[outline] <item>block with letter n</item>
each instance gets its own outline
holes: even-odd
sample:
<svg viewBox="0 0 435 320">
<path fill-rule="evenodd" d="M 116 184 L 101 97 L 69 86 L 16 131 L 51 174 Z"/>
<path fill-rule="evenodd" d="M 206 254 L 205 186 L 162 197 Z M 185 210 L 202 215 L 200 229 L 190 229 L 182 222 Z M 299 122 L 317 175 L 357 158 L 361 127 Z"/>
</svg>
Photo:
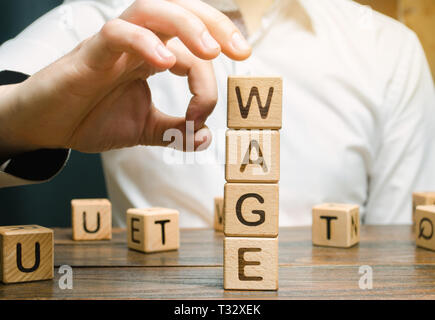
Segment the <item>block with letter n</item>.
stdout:
<svg viewBox="0 0 435 320">
<path fill-rule="evenodd" d="M 227 124 L 228 128 L 237 129 L 280 129 L 282 125 L 282 78 L 278 77 L 244 77 L 239 76 L 228 78 L 228 117 Z"/>
<path fill-rule="evenodd" d="M 147 253 L 156 252 L 175 250 L 179 248 L 179 213 L 177 210 L 164 208 L 149 208 L 145 209 L 129 209 L 127 212 L 127 236 L 128 248 Z"/>
</svg>

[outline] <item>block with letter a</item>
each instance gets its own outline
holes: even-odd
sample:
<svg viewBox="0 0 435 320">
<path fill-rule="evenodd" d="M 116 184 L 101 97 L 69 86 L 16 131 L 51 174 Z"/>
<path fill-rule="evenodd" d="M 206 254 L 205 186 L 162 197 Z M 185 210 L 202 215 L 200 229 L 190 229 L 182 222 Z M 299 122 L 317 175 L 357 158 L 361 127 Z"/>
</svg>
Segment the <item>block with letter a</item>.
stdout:
<svg viewBox="0 0 435 320">
<path fill-rule="evenodd" d="M 54 242 L 53 237 L 53 230 L 35 225 L 24 225 L 22 226 L 12 226 L 0 227 L 0 278 L 3 283 L 13 283 L 52 279 L 54 274 L 53 249 Z"/>
<path fill-rule="evenodd" d="M 235 130 L 229 129 L 226 134 L 226 181 L 231 182 L 278 182 L 280 177 L 280 135 L 278 130 Z"/>
<path fill-rule="evenodd" d="M 231 290 L 278 290 L 278 238 L 254 238 L 232 237 L 228 237 L 224 239 L 224 289 Z"/>
<path fill-rule="evenodd" d="M 280 129 L 282 124 L 282 78 L 276 77 L 237 77 L 228 77 L 228 117 L 227 124 L 228 128 L 239 129 L 243 128 L 250 129 Z"/>
<path fill-rule="evenodd" d="M 73 240 L 110 240 L 112 237 L 112 219 L 111 204 L 109 200 L 105 199 L 76 199 L 71 201 L 72 214 L 72 218 Z"/>
<path fill-rule="evenodd" d="M 147 209 L 129 209 L 127 212 L 127 237 L 128 247 L 132 249 L 147 253 L 165 251 L 175 250 L 179 248 L 179 212 L 176 210 L 164 208 L 149 208 Z"/>
<path fill-rule="evenodd" d="M 313 207 L 312 218 L 312 241 L 314 245 L 322 246 L 339 247 L 348 248 L 358 243 L 360 239 L 360 235 L 359 206 L 350 204 L 325 203 L 324 204 Z"/>
<path fill-rule="evenodd" d="M 415 219 L 415 229 L 416 245 L 419 247 L 435 251 L 435 229 L 434 231 L 435 223 L 435 205 L 429 205 L 427 206 L 417 206 L 416 210 Z"/>
</svg>

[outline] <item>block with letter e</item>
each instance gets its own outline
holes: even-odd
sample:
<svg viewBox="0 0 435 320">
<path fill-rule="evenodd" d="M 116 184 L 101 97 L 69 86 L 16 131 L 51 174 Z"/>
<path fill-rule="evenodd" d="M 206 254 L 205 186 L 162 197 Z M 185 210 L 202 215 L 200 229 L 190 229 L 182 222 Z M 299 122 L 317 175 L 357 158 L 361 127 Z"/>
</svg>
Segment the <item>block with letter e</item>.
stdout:
<svg viewBox="0 0 435 320">
<path fill-rule="evenodd" d="M 149 208 L 147 209 L 129 209 L 127 212 L 127 235 L 128 247 L 132 249 L 147 253 L 165 251 L 175 250 L 179 248 L 179 213 L 177 210 L 164 208 Z"/>
<path fill-rule="evenodd" d="M 35 225 L 24 225 L 22 226 L 10 226 L 0 227 L 0 275 L 2 283 L 13 283 L 52 279 L 54 274 L 53 249 L 53 230 Z"/>
<path fill-rule="evenodd" d="M 435 237 L 434 233 L 435 221 L 435 205 L 430 205 L 428 206 L 417 206 L 415 216 L 415 227 L 416 245 L 419 247 L 435 251 Z"/>
<path fill-rule="evenodd" d="M 73 240 L 110 240 L 112 237 L 112 215 L 111 202 L 107 199 L 76 199 L 71 201 L 72 215 L 72 220 Z"/>
<path fill-rule="evenodd" d="M 278 290 L 278 238 L 254 238 L 232 237 L 228 237 L 224 239 L 224 289 L 229 290 Z"/>
<path fill-rule="evenodd" d="M 339 247 L 348 248 L 358 243 L 360 239 L 359 205 L 327 203 L 313 207 L 312 214 L 312 241 L 314 245 L 322 246 Z"/>
<path fill-rule="evenodd" d="M 235 130 L 229 129 L 226 134 L 226 164 L 225 177 L 227 182 L 278 182 L 280 177 L 280 135 L 278 130 Z"/>
<path fill-rule="evenodd" d="M 279 225 L 279 188 L 278 184 L 260 184 L 238 183 L 227 183 L 224 188 L 225 209 L 224 210 L 224 232 L 225 236 L 258 237 L 277 237 Z"/>
<path fill-rule="evenodd" d="M 228 128 L 239 129 L 243 128 L 250 129 L 260 128 L 261 129 L 280 129 L 282 125 L 282 78 L 278 77 L 246 77 L 239 76 L 228 78 L 228 120 L 227 124 Z"/>
</svg>

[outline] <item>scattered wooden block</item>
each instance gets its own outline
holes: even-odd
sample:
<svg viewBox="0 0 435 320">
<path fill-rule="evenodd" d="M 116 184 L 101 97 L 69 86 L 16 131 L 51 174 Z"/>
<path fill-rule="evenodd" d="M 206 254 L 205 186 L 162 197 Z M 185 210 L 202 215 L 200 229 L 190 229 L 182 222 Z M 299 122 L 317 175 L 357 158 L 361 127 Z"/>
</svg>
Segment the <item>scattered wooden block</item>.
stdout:
<svg viewBox="0 0 435 320">
<path fill-rule="evenodd" d="M 274 129 L 280 129 L 282 125 L 282 78 L 276 77 L 238 77 L 228 77 L 228 116 L 227 127 L 237 129 L 244 128 L 251 129 L 255 128 Z"/>
<path fill-rule="evenodd" d="M 148 253 L 152 252 L 167 251 L 179 249 L 179 213 L 177 210 L 162 208 L 149 208 L 147 209 L 129 209 L 127 212 L 127 225 L 128 247 L 132 249 Z"/>
<path fill-rule="evenodd" d="M 24 225 L 22 226 L 16 226 L 0 227 L 0 275 L 2 283 L 13 283 L 52 279 L 54 275 L 53 246 L 53 230 L 35 225 Z"/>
<path fill-rule="evenodd" d="M 435 225 L 435 208 L 434 204 L 429 206 L 417 206 L 415 215 L 416 221 L 416 234 L 415 232 L 416 240 L 416 244 L 417 246 L 435 251 L 435 238 L 434 234 L 435 230 L 434 231 Z"/>
<path fill-rule="evenodd" d="M 415 223 L 415 217 L 416 207 L 422 205 L 435 205 L 435 192 L 414 192 L 412 196 L 413 204 L 412 218 L 414 225 Z"/>
<path fill-rule="evenodd" d="M 279 188 L 278 184 L 257 184 L 235 183 L 226 183 L 224 190 L 224 199 L 225 203 L 224 214 L 224 230 L 225 236 L 266 237 L 277 237 L 278 233 L 279 217 Z"/>
<path fill-rule="evenodd" d="M 237 238 L 229 237 L 224 239 L 224 289 L 229 290 L 278 290 L 278 238 Z"/>
<path fill-rule="evenodd" d="M 224 221 L 224 198 L 222 197 L 217 197 L 215 198 L 214 199 L 214 227 L 215 231 L 223 232 L 223 228 L 224 224 L 223 219 Z"/>
<path fill-rule="evenodd" d="M 328 203 L 313 207 L 312 238 L 313 245 L 337 247 L 350 247 L 358 243 L 360 238 L 359 206 L 357 205 Z"/>
<path fill-rule="evenodd" d="M 77 199 L 71 201 L 72 213 L 72 218 L 73 240 L 110 240 L 112 236 L 112 214 L 110 201 L 106 199 Z"/>
<path fill-rule="evenodd" d="M 226 134 L 226 166 L 225 177 L 228 182 L 278 182 L 280 177 L 280 135 L 278 130 L 228 130 Z"/>
</svg>

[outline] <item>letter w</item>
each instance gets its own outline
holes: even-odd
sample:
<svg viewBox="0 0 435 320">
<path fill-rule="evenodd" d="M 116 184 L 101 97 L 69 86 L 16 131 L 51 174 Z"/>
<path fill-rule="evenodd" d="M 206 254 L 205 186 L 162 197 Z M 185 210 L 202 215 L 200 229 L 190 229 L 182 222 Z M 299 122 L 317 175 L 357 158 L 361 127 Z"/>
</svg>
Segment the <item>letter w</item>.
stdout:
<svg viewBox="0 0 435 320">
<path fill-rule="evenodd" d="M 245 119 L 247 118 L 249 113 L 252 101 L 255 95 L 260 113 L 262 119 L 266 119 L 269 111 L 274 89 L 273 87 L 270 87 L 266 103 L 264 107 L 261 100 L 258 88 L 254 86 L 251 89 L 248 100 L 245 107 L 242 100 L 240 87 L 236 86 L 236 93 L 239 107 L 242 118 Z"/>
</svg>

